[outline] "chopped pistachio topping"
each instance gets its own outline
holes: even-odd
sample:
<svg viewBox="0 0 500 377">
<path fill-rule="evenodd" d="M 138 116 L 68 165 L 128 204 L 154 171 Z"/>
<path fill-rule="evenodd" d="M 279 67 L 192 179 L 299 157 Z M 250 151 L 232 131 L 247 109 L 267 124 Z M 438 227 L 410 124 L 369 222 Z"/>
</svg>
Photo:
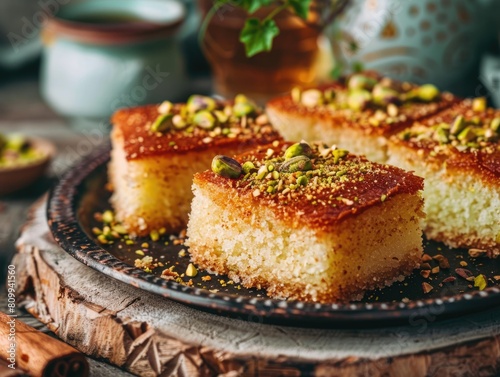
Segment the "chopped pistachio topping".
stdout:
<svg viewBox="0 0 500 377">
<path fill-rule="evenodd" d="M 169 114 L 172 110 L 173 108 L 173 104 L 169 101 L 163 101 L 158 108 L 158 113 L 163 114 Z"/>
<path fill-rule="evenodd" d="M 209 130 L 215 127 L 217 121 L 216 118 L 210 111 L 206 110 L 201 110 L 194 115 L 193 119 L 193 123 L 201 128 Z"/>
<path fill-rule="evenodd" d="M 430 102 L 435 100 L 439 97 L 440 93 L 439 89 L 435 86 L 431 84 L 426 84 L 419 87 L 416 92 L 419 100 L 426 102 Z"/>
<path fill-rule="evenodd" d="M 186 107 L 189 112 L 192 113 L 202 110 L 213 111 L 216 107 L 216 102 L 213 98 L 205 96 L 194 94 L 196 95 L 191 95 L 186 103 Z"/>
<path fill-rule="evenodd" d="M 497 117 L 493 119 L 490 124 L 490 129 L 497 133 L 499 133 L 500 131 L 500 118 Z"/>
<path fill-rule="evenodd" d="M 255 165 L 250 161 L 246 161 L 242 166 L 242 170 L 244 174 L 248 174 L 249 173 L 253 170 L 256 169 Z"/>
<path fill-rule="evenodd" d="M 384 119 L 371 119 L 370 123 L 374 126 L 378 126 L 386 118 L 394 118 L 399 116 L 398 106 L 402 106 L 410 102 L 431 102 L 440 99 L 440 92 L 438 88 L 431 84 L 426 84 L 419 87 L 405 82 L 402 83 L 396 82 L 388 78 L 377 79 L 365 74 L 354 74 L 347 80 L 347 89 L 342 89 L 336 92 L 331 87 L 323 90 L 314 89 L 310 89 L 302 91 L 298 88 L 294 88 L 291 92 L 291 98 L 293 102 L 298 103 L 308 108 L 312 108 L 321 106 L 329 110 L 349 109 L 355 112 L 359 112 L 369 108 L 382 111 L 385 115 Z"/>
<path fill-rule="evenodd" d="M 361 89 L 357 89 L 350 92 L 348 96 L 347 103 L 349 108 L 356 111 L 360 111 L 364 109 L 369 105 L 372 100 L 372 96 L 370 92 L 366 90 Z"/>
<path fill-rule="evenodd" d="M 251 161 L 246 161 L 243 165 L 253 166 L 236 182 L 237 186 L 248 186 L 253 196 L 258 197 L 269 195 L 295 195 L 295 191 L 309 188 L 331 187 L 348 181 L 355 168 L 355 162 L 347 163 L 346 157 L 349 153 L 345 150 L 339 150 L 334 146 L 330 148 L 316 144 L 310 145 L 305 142 L 292 144 L 293 149 L 287 148 L 283 154 L 274 153 L 270 158 L 263 153 L 264 159 L 258 160 L 252 157 Z M 301 144 L 308 146 L 301 150 L 309 155 L 301 155 L 290 157 L 290 150 L 294 151 Z M 356 196 L 352 200 L 348 198 L 342 198 L 342 202 L 352 205 L 358 200 Z M 332 199 L 332 205 L 337 206 L 337 199 Z M 313 205 L 318 204 L 311 197 L 310 201 Z M 356 178 L 356 182 L 361 182 L 361 179 Z"/>
<path fill-rule="evenodd" d="M 343 158 L 348 155 L 349 152 L 347 150 L 339 149 L 334 149 L 332 152 L 332 154 L 334 158 L 334 164 L 336 164 Z"/>
<path fill-rule="evenodd" d="M 474 278 L 474 287 L 476 287 L 480 290 L 484 290 L 487 286 L 487 281 L 484 275 L 482 274 L 480 274 Z"/>
<path fill-rule="evenodd" d="M 478 98 L 474 98 L 472 102 L 472 108 L 474 112 L 483 112 L 485 111 L 487 106 L 486 99 L 485 97 L 476 97 Z"/>
<path fill-rule="evenodd" d="M 399 94 L 396 90 L 380 85 L 376 85 L 373 89 L 372 93 L 373 97 L 373 102 L 377 105 L 384 107 L 390 104 L 394 104 L 399 102 Z"/>
<path fill-rule="evenodd" d="M 208 131 L 211 138 L 219 136 L 234 138 L 243 131 L 234 127 L 248 128 L 257 126 L 257 129 L 270 124 L 267 118 L 261 109 L 252 101 L 243 95 L 240 94 L 235 97 L 233 105 L 225 104 L 210 97 L 199 95 L 192 95 L 185 104 L 179 104 L 175 105 L 168 101 L 164 101 L 158 108 L 159 115 L 152 123 L 150 127 L 152 132 L 162 133 L 166 133 L 172 130 L 183 130 L 187 133 L 192 134 L 197 127 Z"/>
<path fill-rule="evenodd" d="M 198 271 L 195 266 L 191 263 L 190 263 L 187 268 L 186 271 L 186 276 L 190 277 L 194 277 L 197 276 L 198 272 Z"/>
<path fill-rule="evenodd" d="M 373 78 L 366 76 L 362 74 L 355 74 L 350 77 L 350 78 L 348 82 L 348 88 L 352 90 L 357 89 L 372 90 L 375 85 L 377 84 L 377 80 Z"/>
<path fill-rule="evenodd" d="M 307 107 L 312 107 L 323 104 L 323 96 L 322 92 L 316 89 L 310 89 L 301 93 L 301 98 L 300 100 L 303 105 Z"/>
<path fill-rule="evenodd" d="M 287 148 L 284 155 L 285 160 L 287 160 L 297 156 L 302 156 L 311 157 L 313 152 L 309 144 L 308 144 L 304 142 L 299 142 L 301 143 L 296 143 Z"/>
<path fill-rule="evenodd" d="M 150 129 L 154 132 L 164 132 L 170 129 L 172 125 L 172 122 L 173 114 L 160 114 L 152 124 Z"/>
<path fill-rule="evenodd" d="M 467 117 L 458 114 L 450 124 L 442 122 L 432 126 L 427 126 L 418 124 L 414 126 L 409 130 L 405 130 L 399 134 L 399 138 L 406 141 L 423 142 L 431 140 L 437 142 L 441 145 L 450 145 L 461 151 L 465 150 L 469 148 L 478 149 L 491 150 L 491 143 L 497 143 L 500 139 L 500 132 L 497 131 L 500 126 L 500 118 L 495 118 L 489 122 L 473 117 Z"/>
</svg>

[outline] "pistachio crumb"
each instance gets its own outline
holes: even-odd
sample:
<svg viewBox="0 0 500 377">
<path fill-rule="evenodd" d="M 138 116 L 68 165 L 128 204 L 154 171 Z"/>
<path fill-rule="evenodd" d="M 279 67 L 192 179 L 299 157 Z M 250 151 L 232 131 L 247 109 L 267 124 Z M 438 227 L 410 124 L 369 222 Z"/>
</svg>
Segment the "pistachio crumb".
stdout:
<svg viewBox="0 0 500 377">
<path fill-rule="evenodd" d="M 191 263 L 190 263 L 187 268 L 186 271 L 186 275 L 189 277 L 195 277 L 198 273 L 198 271 L 195 266 Z"/>
<path fill-rule="evenodd" d="M 484 290 L 487 286 L 487 282 L 486 277 L 482 274 L 480 274 L 474 278 L 474 287 L 476 287 L 480 290 Z"/>
<path fill-rule="evenodd" d="M 150 233 L 150 237 L 153 242 L 155 242 L 159 240 L 160 236 L 158 231 L 156 230 L 152 230 Z"/>
</svg>

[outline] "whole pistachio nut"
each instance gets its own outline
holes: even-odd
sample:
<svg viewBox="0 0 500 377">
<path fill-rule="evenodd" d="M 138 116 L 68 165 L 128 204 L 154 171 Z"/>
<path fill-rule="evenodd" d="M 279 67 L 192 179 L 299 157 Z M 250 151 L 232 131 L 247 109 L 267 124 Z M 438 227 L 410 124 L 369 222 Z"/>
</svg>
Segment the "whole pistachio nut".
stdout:
<svg viewBox="0 0 500 377">
<path fill-rule="evenodd" d="M 439 89 L 435 86 L 431 84 L 425 84 L 417 88 L 416 92 L 419 100 L 420 100 L 424 102 L 430 102 L 435 100 L 439 97 L 440 93 Z"/>
<path fill-rule="evenodd" d="M 252 103 L 248 102 L 241 102 L 239 103 L 235 103 L 233 107 L 233 114 L 238 117 L 242 117 L 250 114 L 254 112 L 255 111 L 255 107 Z"/>
<path fill-rule="evenodd" d="M 348 88 L 351 90 L 357 89 L 372 90 L 375 85 L 377 84 L 377 80 L 368 76 L 361 74 L 355 74 L 350 77 L 350 78 L 348 82 Z"/>
<path fill-rule="evenodd" d="M 216 174 L 228 178 L 237 178 L 241 175 L 242 171 L 242 167 L 239 162 L 227 156 L 222 155 L 218 155 L 213 158 L 211 166 L 212 171 Z"/>
<path fill-rule="evenodd" d="M 455 136 L 459 134 L 466 126 L 466 122 L 463 116 L 464 115 L 458 115 L 454 120 L 452 124 L 451 125 L 450 133 Z"/>
<path fill-rule="evenodd" d="M 156 132 L 164 132 L 170 130 L 173 125 L 172 121 L 173 117 L 173 114 L 160 114 L 151 125 L 151 131 Z"/>
<path fill-rule="evenodd" d="M 201 128 L 206 129 L 211 129 L 215 127 L 216 123 L 216 119 L 215 117 L 210 111 L 206 110 L 203 110 L 196 112 L 193 119 L 193 123 Z"/>
<path fill-rule="evenodd" d="M 164 101 L 159 105 L 158 109 L 158 113 L 163 114 L 167 114 L 171 112 L 173 108 L 173 106 L 172 102 L 168 101 Z"/>
<path fill-rule="evenodd" d="M 215 110 L 214 113 L 219 123 L 224 124 L 222 123 L 227 123 L 229 119 L 229 116 L 223 111 L 219 110 Z"/>
<path fill-rule="evenodd" d="M 376 85 L 373 89 L 372 94 L 373 98 L 373 102 L 378 105 L 386 107 L 390 104 L 395 104 L 399 102 L 399 93 L 393 89 L 379 85 Z"/>
<path fill-rule="evenodd" d="M 172 121 L 174 128 L 179 129 L 184 129 L 188 124 L 185 120 L 180 114 L 177 114 L 173 116 Z"/>
<path fill-rule="evenodd" d="M 182 117 L 184 119 L 189 123 L 188 119 L 189 120 L 192 115 L 188 110 L 187 105 L 184 104 L 180 106 L 179 113 Z"/>
<path fill-rule="evenodd" d="M 472 127 L 468 126 L 458 134 L 457 139 L 461 141 L 463 143 L 468 143 L 473 141 L 476 137 L 477 136 Z"/>
<path fill-rule="evenodd" d="M 197 95 L 191 95 L 186 103 L 186 108 L 189 113 L 194 113 L 200 110 L 206 110 L 211 111 L 215 109 L 217 105 L 216 101 L 212 98 L 207 96 Z"/>
<path fill-rule="evenodd" d="M 285 173 L 293 173 L 299 171 L 305 171 L 313 169 L 312 162 L 310 158 L 305 156 L 297 156 L 285 161 L 280 167 L 278 171 Z"/>
<path fill-rule="evenodd" d="M 490 129 L 498 133 L 500 133 L 500 118 L 498 117 L 497 117 L 493 119 L 490 124 Z"/>
<path fill-rule="evenodd" d="M 472 102 L 472 108 L 474 112 L 483 112 L 486 110 L 487 106 L 486 98 L 484 97 L 476 97 L 478 98 L 474 98 Z"/>
<path fill-rule="evenodd" d="M 284 156 L 285 160 L 287 160 L 297 156 L 304 156 L 311 157 L 313 156 L 313 152 L 312 148 L 308 144 L 304 142 L 299 142 L 301 143 L 296 143 L 288 147 L 285 152 Z"/>
<path fill-rule="evenodd" d="M 366 90 L 360 89 L 355 89 L 350 92 L 347 99 L 347 104 L 349 108 L 355 111 L 360 111 L 366 108 L 370 103 L 372 99 L 371 93 Z"/>
<path fill-rule="evenodd" d="M 316 89 L 310 89 L 303 91 L 301 95 L 301 102 L 304 106 L 308 107 L 312 107 L 322 105 L 323 103 L 323 96 L 322 92 Z"/>
</svg>

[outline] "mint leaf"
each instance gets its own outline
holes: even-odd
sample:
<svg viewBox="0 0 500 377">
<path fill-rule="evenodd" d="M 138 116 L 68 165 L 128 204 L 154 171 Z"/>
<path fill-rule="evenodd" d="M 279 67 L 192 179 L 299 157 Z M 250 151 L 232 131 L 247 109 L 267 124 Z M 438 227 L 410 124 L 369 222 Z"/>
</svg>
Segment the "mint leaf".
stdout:
<svg viewBox="0 0 500 377">
<path fill-rule="evenodd" d="M 250 14 L 251 14 L 258 10 L 259 9 L 264 6 L 270 5 L 273 0 L 240 0 L 240 4 L 239 5 L 244 9 Z"/>
<path fill-rule="evenodd" d="M 279 30 L 274 20 L 267 20 L 261 21 L 255 18 L 246 19 L 245 25 L 240 34 L 240 40 L 245 46 L 247 57 L 251 57 L 261 52 L 271 50 L 273 39 L 279 34 Z"/>
<path fill-rule="evenodd" d="M 289 0 L 290 5 L 294 10 L 297 15 L 303 19 L 307 19 L 308 14 L 311 1 L 312 0 Z"/>
</svg>

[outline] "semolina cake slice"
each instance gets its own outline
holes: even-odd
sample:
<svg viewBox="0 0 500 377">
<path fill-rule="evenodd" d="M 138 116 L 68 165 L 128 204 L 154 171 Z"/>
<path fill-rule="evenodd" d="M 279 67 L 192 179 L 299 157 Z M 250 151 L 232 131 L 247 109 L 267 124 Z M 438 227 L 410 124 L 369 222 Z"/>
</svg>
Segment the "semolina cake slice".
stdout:
<svg viewBox="0 0 500 377">
<path fill-rule="evenodd" d="M 425 232 L 428 238 L 441 241 L 452 247 L 463 247 L 473 249 L 474 254 L 483 253 L 492 256 L 500 256 L 500 110 L 486 108 L 485 98 L 478 98 L 473 100 L 466 100 L 424 122 L 417 122 L 410 128 L 392 137 L 389 143 L 389 163 L 405 169 L 414 170 L 416 174 L 425 178 L 425 187 L 424 192 L 426 219 Z"/>
<path fill-rule="evenodd" d="M 225 156 L 215 156 L 211 170 L 195 174 L 193 184 L 194 195 L 187 231 L 188 240 L 192 261 L 211 272 L 228 275 L 231 279 L 246 286 L 265 289 L 271 297 L 323 302 L 341 301 L 361 298 L 367 290 L 388 285 L 402 279 L 418 266 L 422 252 L 422 235 L 421 224 L 423 203 L 420 193 L 424 184 L 421 178 L 395 167 L 374 163 L 343 150 L 303 142 L 295 144 L 275 142 L 231 159 Z"/>
<path fill-rule="evenodd" d="M 347 79 L 312 89 L 302 90 L 296 88 L 288 95 L 273 99 L 267 103 L 266 111 L 272 124 L 286 140 L 298 141 L 303 140 L 315 140 L 331 145 L 335 144 L 343 148 L 349 149 L 352 153 L 366 155 L 368 159 L 385 164 L 387 157 L 387 138 L 417 120 L 422 119 L 452 105 L 457 99 L 449 93 L 442 93 L 433 85 L 416 86 L 407 82 L 400 82 L 369 72 L 360 74 L 355 74 Z"/>
<path fill-rule="evenodd" d="M 112 118 L 113 128 L 111 136 L 112 144 L 111 161 L 108 168 L 109 180 L 113 189 L 111 203 L 116 213 L 117 219 L 121 221 L 131 235 L 140 236 L 146 235 L 152 231 L 164 228 L 169 232 L 176 232 L 186 227 L 192 194 L 191 189 L 193 173 L 208 169 L 214 155 L 219 153 L 231 155 L 242 152 L 257 145 L 269 143 L 280 138 L 279 134 L 271 127 L 265 114 L 248 99 L 240 94 L 233 102 L 221 102 L 208 97 L 192 95 L 186 104 L 174 104 L 167 102 L 157 105 L 123 109 L 116 112 Z"/>
</svg>

